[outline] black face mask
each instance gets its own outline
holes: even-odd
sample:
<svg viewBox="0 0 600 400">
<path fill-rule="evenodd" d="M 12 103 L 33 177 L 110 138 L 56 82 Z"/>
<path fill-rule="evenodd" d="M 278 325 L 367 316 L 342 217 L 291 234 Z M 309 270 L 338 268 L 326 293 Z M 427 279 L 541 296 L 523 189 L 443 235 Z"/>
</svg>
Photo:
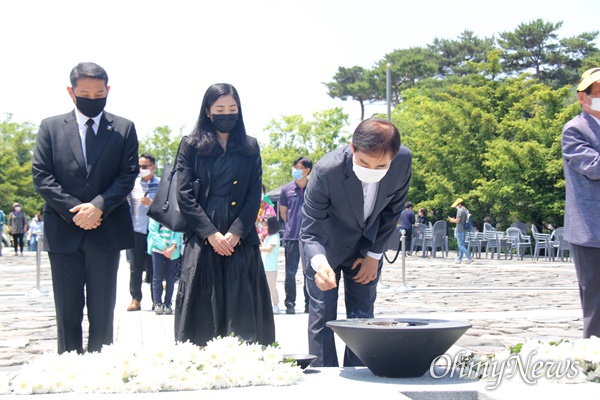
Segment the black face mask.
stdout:
<svg viewBox="0 0 600 400">
<path fill-rule="evenodd" d="M 93 118 L 100 114 L 104 110 L 106 103 L 107 97 L 102 98 L 92 99 L 76 96 L 76 106 L 79 111 L 89 118 Z"/>
<path fill-rule="evenodd" d="M 234 129 L 237 124 L 239 118 L 238 114 L 212 114 L 212 120 L 213 124 L 218 131 L 222 133 L 230 133 Z"/>
</svg>

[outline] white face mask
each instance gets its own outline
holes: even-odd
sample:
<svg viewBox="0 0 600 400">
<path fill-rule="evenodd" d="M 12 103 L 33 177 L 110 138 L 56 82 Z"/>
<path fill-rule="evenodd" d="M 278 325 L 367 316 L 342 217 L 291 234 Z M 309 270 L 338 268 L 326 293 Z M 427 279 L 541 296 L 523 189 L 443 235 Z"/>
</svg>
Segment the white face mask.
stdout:
<svg viewBox="0 0 600 400">
<path fill-rule="evenodd" d="M 367 183 L 371 183 L 378 182 L 385 176 L 389 169 L 372 169 L 360 166 L 353 161 L 353 170 L 357 177 L 361 182 Z"/>
<path fill-rule="evenodd" d="M 596 111 L 600 111 L 600 97 L 598 98 L 593 98 L 589 96 L 588 96 L 591 100 L 591 105 L 589 106 L 591 110 Z"/>
<path fill-rule="evenodd" d="M 143 177 L 147 177 L 153 172 L 149 169 L 140 169 L 139 174 L 140 177 L 145 178 Z"/>
</svg>

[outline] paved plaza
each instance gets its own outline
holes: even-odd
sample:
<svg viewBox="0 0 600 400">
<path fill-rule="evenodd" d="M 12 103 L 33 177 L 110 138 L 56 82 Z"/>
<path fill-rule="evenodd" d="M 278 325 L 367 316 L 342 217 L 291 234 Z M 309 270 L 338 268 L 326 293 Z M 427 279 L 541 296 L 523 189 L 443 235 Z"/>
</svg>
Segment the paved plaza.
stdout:
<svg viewBox="0 0 600 400">
<path fill-rule="evenodd" d="M 484 352 L 492 352 L 531 338 L 550 340 L 565 338 L 580 338 L 582 334 L 582 321 L 577 282 L 572 261 L 552 261 L 527 257 L 523 260 L 480 258 L 469 264 L 454 264 L 456 252 L 450 252 L 449 256 L 436 258 L 406 257 L 403 270 L 401 257 L 392 264 L 385 262 L 376 305 L 376 317 L 395 317 L 462 320 L 473 325 L 457 342 L 457 346 Z M 38 286 L 36 253 L 26 253 L 24 257 L 13 257 L 10 249 L 4 249 L 4 256 L 0 258 L 0 371 L 5 372 L 18 370 L 22 364 L 35 359 L 45 352 L 56 352 L 56 330 L 49 263 L 46 253 L 41 254 L 41 265 Z M 149 345 L 163 341 L 173 341 L 173 316 L 157 316 L 151 310 L 149 286 L 145 284 L 141 312 L 127 312 L 126 308 L 131 299 L 129 293 L 129 266 L 123 254 L 118 279 L 118 291 L 115 315 L 115 342 Z M 296 315 L 279 314 L 275 316 L 277 340 L 285 353 L 307 353 L 307 314 L 303 313 L 302 289 L 298 291 Z M 280 253 L 280 269 L 278 286 L 281 302 L 284 297 L 283 253 Z M 343 294 L 339 301 L 339 319 L 345 318 Z M 299 270 L 297 281 L 299 290 L 302 284 L 302 276 Z M 340 350 L 344 344 L 339 340 Z"/>
</svg>

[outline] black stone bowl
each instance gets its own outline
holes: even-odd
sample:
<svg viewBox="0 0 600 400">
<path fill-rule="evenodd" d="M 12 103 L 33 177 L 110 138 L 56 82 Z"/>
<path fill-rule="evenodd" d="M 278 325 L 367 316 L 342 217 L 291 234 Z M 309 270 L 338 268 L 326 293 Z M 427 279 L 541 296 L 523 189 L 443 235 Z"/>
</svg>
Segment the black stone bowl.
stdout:
<svg viewBox="0 0 600 400">
<path fill-rule="evenodd" d="M 420 377 L 426 373 L 435 359 L 446 352 L 472 325 L 465 322 L 441 320 L 392 318 L 373 318 L 369 319 L 353 319 L 329 321 L 328 325 L 376 376 L 399 378 Z"/>
<path fill-rule="evenodd" d="M 317 358 L 315 355 L 303 354 L 286 354 L 285 353 L 284 358 L 294 359 L 298 365 L 302 368 L 300 369 L 305 369 Z"/>
</svg>

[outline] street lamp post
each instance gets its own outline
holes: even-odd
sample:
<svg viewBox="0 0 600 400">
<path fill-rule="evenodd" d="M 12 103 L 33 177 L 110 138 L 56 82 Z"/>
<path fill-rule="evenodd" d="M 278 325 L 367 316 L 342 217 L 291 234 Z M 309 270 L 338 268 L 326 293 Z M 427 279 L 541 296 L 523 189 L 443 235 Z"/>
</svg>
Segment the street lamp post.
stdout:
<svg viewBox="0 0 600 400">
<path fill-rule="evenodd" d="M 390 70 L 391 64 L 387 62 L 386 77 L 386 91 L 387 113 L 387 120 L 391 122 L 391 68 Z"/>
</svg>

